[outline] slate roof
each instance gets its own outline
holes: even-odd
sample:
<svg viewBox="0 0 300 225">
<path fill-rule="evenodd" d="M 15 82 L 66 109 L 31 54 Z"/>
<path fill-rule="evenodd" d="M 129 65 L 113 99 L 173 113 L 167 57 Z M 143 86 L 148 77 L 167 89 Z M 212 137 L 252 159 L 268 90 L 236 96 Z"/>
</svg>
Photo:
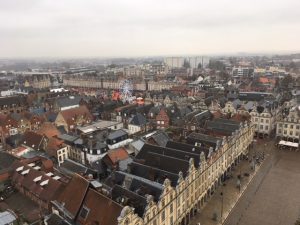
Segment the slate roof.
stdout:
<svg viewBox="0 0 300 225">
<path fill-rule="evenodd" d="M 68 159 L 67 159 L 60 165 L 59 169 L 63 172 L 70 175 L 71 174 L 73 175 L 74 173 L 81 174 L 86 174 L 86 173 L 88 170 L 88 168 L 81 164 L 72 160 Z"/>
<path fill-rule="evenodd" d="M 158 131 L 150 137 L 148 138 L 150 139 L 152 138 L 154 140 L 157 145 L 162 146 L 164 147 L 170 139 L 167 134 L 163 131 Z"/>
<path fill-rule="evenodd" d="M 149 180 L 142 177 L 137 176 L 129 173 L 118 171 L 114 173 L 115 181 L 117 181 L 117 184 L 122 185 L 127 189 L 136 193 L 144 197 L 145 197 L 149 194 L 153 196 L 155 201 L 158 201 L 163 189 L 163 185 L 154 181 Z M 129 178 L 128 180 L 132 181 L 124 185 L 123 181 L 124 183 L 125 178 Z M 127 188 L 126 185 L 127 185 L 129 186 Z"/>
<path fill-rule="evenodd" d="M 130 145 L 134 147 L 132 148 L 134 148 L 138 151 L 142 148 L 145 143 L 145 142 L 139 139 L 138 140 L 131 142 Z"/>
<path fill-rule="evenodd" d="M 8 211 L 3 211 L 5 212 L 0 212 L 0 224 L 3 225 L 9 224 L 13 224 L 13 221 L 14 223 L 17 219 L 12 213 Z"/>
<path fill-rule="evenodd" d="M 21 105 L 25 105 L 26 103 L 26 98 L 23 96 L 11 96 L 9 97 L 0 97 L 0 106 L 9 105 L 14 105 L 12 104 Z"/>
<path fill-rule="evenodd" d="M 134 117 L 130 119 L 129 124 L 130 124 L 138 126 L 143 126 L 147 124 L 147 120 L 146 119 L 142 114 L 138 113 L 137 114 L 133 116 Z"/>
<path fill-rule="evenodd" d="M 112 139 L 110 140 L 115 139 L 119 137 L 123 136 L 127 134 L 127 132 L 122 129 L 118 129 L 120 130 L 117 130 L 113 132 L 108 135 L 107 139 Z"/>
<path fill-rule="evenodd" d="M 163 183 L 167 177 L 171 182 L 171 184 L 174 188 L 177 184 L 178 178 L 179 178 L 178 174 L 172 173 L 168 171 L 162 170 L 156 167 L 150 166 L 140 163 L 136 162 L 132 162 L 128 167 L 131 174 L 142 177 L 149 180 L 154 181 L 158 183 L 163 184 Z"/>
<path fill-rule="evenodd" d="M 71 144 L 71 143 L 73 144 L 75 140 L 77 140 L 79 137 L 66 134 L 62 134 L 58 135 L 58 138 L 65 141 L 67 143 Z"/>
<path fill-rule="evenodd" d="M 149 166 L 156 167 L 162 170 L 177 174 L 181 171 L 185 175 L 186 175 L 189 167 L 189 162 L 188 158 L 178 158 L 170 153 L 169 155 L 164 155 L 163 152 L 164 149 L 154 145 L 145 144 L 136 157 L 136 161 L 142 164 L 148 165 Z"/>
<path fill-rule="evenodd" d="M 62 96 L 64 97 L 60 97 L 56 99 L 56 102 L 59 107 L 67 107 L 76 105 L 80 105 L 79 104 L 82 98 L 82 96 Z"/>
<path fill-rule="evenodd" d="M 219 138 L 218 138 L 208 135 L 200 133 L 193 132 L 187 136 L 187 143 L 193 145 L 195 145 L 196 141 L 198 143 L 200 143 L 205 146 L 212 147 L 216 147 L 217 142 L 223 140 Z"/>
<path fill-rule="evenodd" d="M 201 152 L 205 152 L 204 153 L 206 157 L 207 158 L 209 151 L 208 147 L 202 146 L 201 147 L 188 144 L 180 142 L 168 141 L 167 145 L 165 146 L 168 148 L 176 149 L 187 152 L 194 153 L 198 154 L 200 157 Z"/>
<path fill-rule="evenodd" d="M 145 209 L 146 205 L 147 207 L 147 202 L 146 198 L 132 191 L 128 190 L 125 188 L 119 185 L 114 185 L 111 192 L 112 199 L 117 202 L 121 202 L 120 203 L 134 208 L 136 213 L 141 217 L 143 216 Z"/>
<path fill-rule="evenodd" d="M 17 157 L 14 156 L 3 151 L 0 151 L 0 170 L 9 168 L 13 163 L 16 159 L 17 161 Z"/>
</svg>

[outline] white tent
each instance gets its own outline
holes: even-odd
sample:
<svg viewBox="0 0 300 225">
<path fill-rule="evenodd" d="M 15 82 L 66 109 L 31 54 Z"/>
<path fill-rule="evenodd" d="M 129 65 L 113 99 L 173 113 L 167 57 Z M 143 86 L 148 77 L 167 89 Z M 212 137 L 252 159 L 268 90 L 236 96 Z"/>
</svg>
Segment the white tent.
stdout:
<svg viewBox="0 0 300 225">
<path fill-rule="evenodd" d="M 297 143 L 287 141 L 281 140 L 279 143 L 279 145 L 282 145 L 292 147 L 298 148 L 299 144 Z"/>
</svg>

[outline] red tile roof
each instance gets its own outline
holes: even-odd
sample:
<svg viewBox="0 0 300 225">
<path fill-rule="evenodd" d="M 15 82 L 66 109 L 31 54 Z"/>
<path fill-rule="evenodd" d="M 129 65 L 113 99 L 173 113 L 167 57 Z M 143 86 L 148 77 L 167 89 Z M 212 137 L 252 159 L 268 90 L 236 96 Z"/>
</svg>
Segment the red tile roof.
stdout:
<svg viewBox="0 0 300 225">
<path fill-rule="evenodd" d="M 91 114 L 85 105 L 84 105 L 66 110 L 60 112 L 63 117 L 68 124 L 70 125 L 74 124 L 75 121 L 77 117 L 82 116 L 87 119 L 92 120 L 92 118 L 93 118 Z"/>
<path fill-rule="evenodd" d="M 44 138 L 44 136 L 39 134 L 32 131 L 26 131 L 23 136 L 23 139 L 22 144 L 24 144 L 24 145 L 34 149 L 37 150 L 42 150 L 42 142 Z"/>
<path fill-rule="evenodd" d="M 56 138 L 55 137 L 51 137 L 48 142 L 46 149 L 46 152 L 51 156 L 57 157 L 57 151 L 62 148 L 64 147 L 64 141 Z"/>
<path fill-rule="evenodd" d="M 92 189 L 89 189 L 82 205 L 90 210 L 87 215 L 85 219 L 80 216 L 80 213 L 77 219 L 80 224 L 87 225 L 93 224 L 110 225 L 117 225 L 118 223 L 117 218 L 119 217 L 123 207 L 107 197 Z"/>
<path fill-rule="evenodd" d="M 39 130 L 36 132 L 39 134 L 44 135 L 49 138 L 56 136 L 59 136 L 60 134 L 59 130 L 57 129 L 55 125 L 49 122 L 44 122 L 41 126 Z"/>
<path fill-rule="evenodd" d="M 107 154 L 107 155 L 114 166 L 115 165 L 119 162 L 119 161 L 124 160 L 128 158 L 129 158 L 128 152 L 123 148 L 119 148 L 117 149 L 109 150 Z"/>
<path fill-rule="evenodd" d="M 15 161 L 13 165 L 12 166 L 13 172 L 14 170 L 12 177 L 12 182 L 25 189 L 33 194 L 40 199 L 47 202 L 48 203 L 52 200 L 56 199 L 56 198 L 62 187 L 63 187 L 61 182 L 57 180 L 56 180 L 49 176 L 43 171 L 37 170 L 32 167 L 28 166 L 29 165 L 25 162 L 19 161 Z M 41 182 L 45 181 L 48 180 L 48 183 L 42 186 L 41 187 Z M 22 171 L 18 171 L 15 170 L 20 167 L 22 166 L 24 166 L 23 167 Z M 22 174 L 22 172 L 28 170 L 30 171 L 26 174 Z M 38 177 L 41 177 L 41 179 L 37 181 L 33 180 Z"/>
<path fill-rule="evenodd" d="M 89 185 L 89 184 L 88 180 L 77 174 L 75 174 L 57 199 L 61 204 L 64 203 L 64 207 L 68 210 L 68 212 L 72 214 L 73 218 L 75 218 L 80 209 L 81 206 L 88 189 Z"/>
</svg>

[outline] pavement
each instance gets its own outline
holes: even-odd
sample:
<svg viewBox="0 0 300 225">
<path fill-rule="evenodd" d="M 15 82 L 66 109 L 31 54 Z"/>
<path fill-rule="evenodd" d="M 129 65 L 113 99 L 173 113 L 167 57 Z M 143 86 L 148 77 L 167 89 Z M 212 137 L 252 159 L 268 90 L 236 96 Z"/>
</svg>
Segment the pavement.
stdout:
<svg viewBox="0 0 300 225">
<path fill-rule="evenodd" d="M 229 180 L 225 181 L 223 186 L 219 186 L 215 193 L 203 207 L 197 215 L 193 217 L 190 224 L 192 225 L 196 225 L 200 222 L 203 225 L 217 225 L 222 224 L 230 213 L 237 203 L 240 197 L 244 194 L 247 189 L 248 185 L 252 182 L 252 179 L 256 177 L 256 174 L 260 171 L 260 167 L 265 164 L 264 162 L 259 165 L 256 165 L 255 170 L 252 170 L 251 167 L 252 163 L 247 160 L 242 160 L 235 168 L 232 172 L 232 176 Z M 273 145 L 268 142 L 263 142 L 259 140 L 250 151 L 249 158 L 253 158 L 253 155 L 257 155 L 265 153 L 265 161 L 270 158 L 270 151 L 268 151 L 267 145 Z M 237 175 L 242 174 L 241 185 L 241 189 L 237 188 Z M 213 216 L 215 213 L 217 216 L 217 220 L 213 220 Z M 250 177 L 244 176 L 244 173 L 249 173 Z M 221 192 L 223 195 L 222 197 Z"/>
<path fill-rule="evenodd" d="M 279 150 L 269 143 L 267 146 L 270 150 L 271 156 L 262 167 L 246 190 L 244 194 L 240 199 L 229 215 L 224 224 L 229 225 L 293 225 L 300 215 L 300 152 Z"/>
</svg>

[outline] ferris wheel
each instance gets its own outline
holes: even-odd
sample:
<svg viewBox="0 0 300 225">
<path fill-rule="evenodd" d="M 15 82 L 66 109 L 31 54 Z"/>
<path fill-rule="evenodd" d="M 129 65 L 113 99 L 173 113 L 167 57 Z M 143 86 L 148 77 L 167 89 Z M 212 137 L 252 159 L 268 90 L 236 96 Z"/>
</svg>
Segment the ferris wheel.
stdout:
<svg viewBox="0 0 300 225">
<path fill-rule="evenodd" d="M 124 102 L 128 101 L 129 102 L 131 101 L 132 97 L 133 86 L 131 81 L 126 79 L 127 80 L 123 80 L 120 84 L 120 88 L 119 91 L 121 96 L 120 96 L 122 101 Z"/>
</svg>

